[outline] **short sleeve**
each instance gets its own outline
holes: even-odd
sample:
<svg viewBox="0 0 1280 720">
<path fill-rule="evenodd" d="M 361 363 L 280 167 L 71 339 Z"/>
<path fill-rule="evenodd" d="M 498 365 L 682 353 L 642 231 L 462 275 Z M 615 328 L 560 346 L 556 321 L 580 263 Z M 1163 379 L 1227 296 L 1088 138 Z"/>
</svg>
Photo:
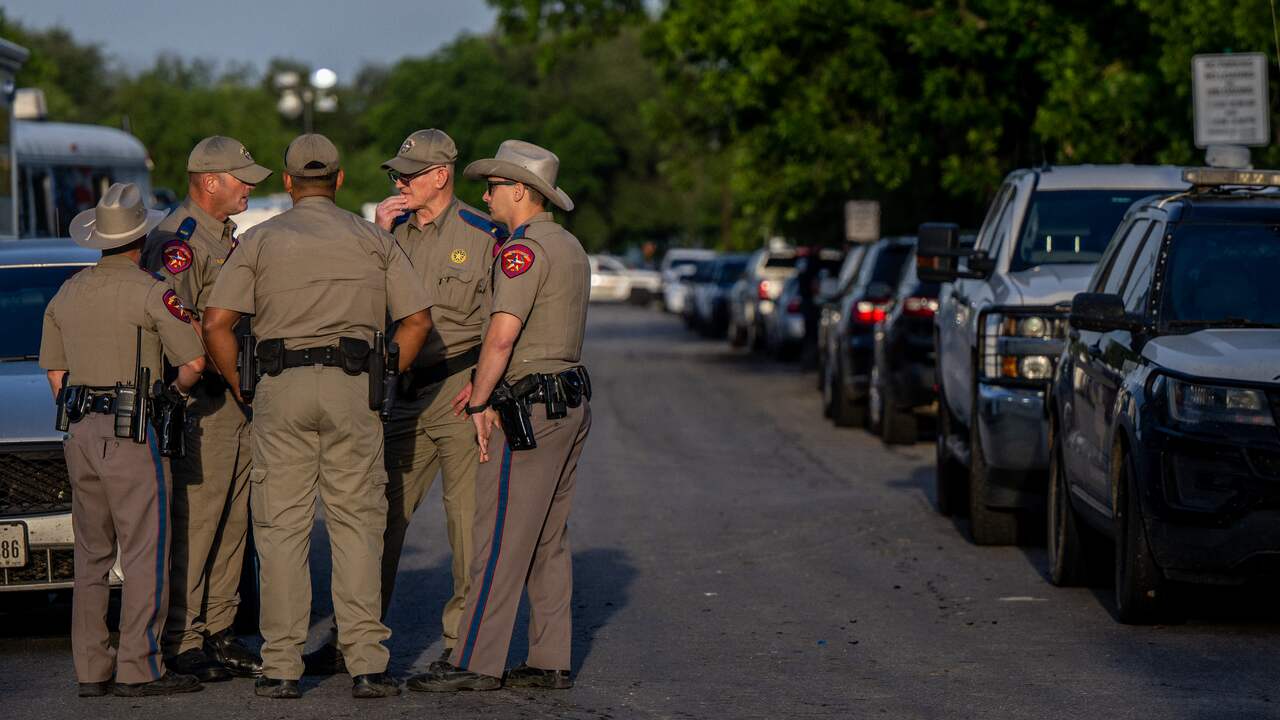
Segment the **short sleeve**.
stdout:
<svg viewBox="0 0 1280 720">
<path fill-rule="evenodd" d="M 157 250 L 157 271 L 184 302 L 188 308 L 194 310 L 198 302 L 203 284 L 202 279 L 205 271 L 203 266 L 209 261 L 203 253 L 198 253 L 193 246 L 174 236 L 163 241 Z"/>
<path fill-rule="evenodd" d="M 259 237 L 252 229 L 241 238 L 239 244 L 228 254 L 205 307 L 216 307 L 234 311 L 244 314 L 256 314 L 255 284 L 256 280 L 256 263 L 260 246 Z"/>
<path fill-rule="evenodd" d="M 154 325 L 159 335 L 164 352 L 171 365 L 179 366 L 203 356 L 205 352 L 203 345 L 191 322 L 191 314 L 180 297 L 167 284 L 157 283 L 149 290 L 145 301 L 147 316 Z"/>
<path fill-rule="evenodd" d="M 430 307 L 429 294 L 402 248 L 389 234 L 383 233 L 387 249 L 386 290 L 387 310 L 393 322 Z"/>
<path fill-rule="evenodd" d="M 43 324 L 39 356 L 39 367 L 48 370 L 66 370 L 68 366 L 61 331 L 56 319 L 55 306 L 58 299 L 57 294 L 46 308 L 43 319 Z"/>
<path fill-rule="evenodd" d="M 523 323 L 527 321 L 539 291 L 547 275 L 548 266 L 541 247 L 536 243 L 525 239 L 517 243 L 504 246 L 500 252 L 494 274 L 491 314 L 500 312 L 513 315 Z"/>
</svg>

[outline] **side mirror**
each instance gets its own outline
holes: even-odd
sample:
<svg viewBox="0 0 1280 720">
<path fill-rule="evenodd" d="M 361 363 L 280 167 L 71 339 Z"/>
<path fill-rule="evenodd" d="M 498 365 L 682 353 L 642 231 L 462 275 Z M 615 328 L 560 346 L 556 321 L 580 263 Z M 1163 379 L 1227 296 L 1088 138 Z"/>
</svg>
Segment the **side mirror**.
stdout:
<svg viewBox="0 0 1280 720">
<path fill-rule="evenodd" d="M 958 224 L 950 223 L 941 223 L 929 222 L 919 226 L 917 236 L 917 276 L 921 281 L 942 283 L 951 282 L 960 278 L 973 278 L 982 279 L 990 275 L 990 270 L 980 272 L 975 269 L 964 271 L 958 270 L 958 258 L 973 256 L 974 252 L 970 247 L 962 246 Z"/>
<path fill-rule="evenodd" d="M 1097 332 L 1107 332 L 1117 330 L 1135 330 L 1140 324 L 1138 320 L 1126 312 L 1121 297 L 1115 294 L 1099 293 L 1079 293 L 1073 297 L 1069 318 L 1070 325 L 1076 329 Z"/>
</svg>

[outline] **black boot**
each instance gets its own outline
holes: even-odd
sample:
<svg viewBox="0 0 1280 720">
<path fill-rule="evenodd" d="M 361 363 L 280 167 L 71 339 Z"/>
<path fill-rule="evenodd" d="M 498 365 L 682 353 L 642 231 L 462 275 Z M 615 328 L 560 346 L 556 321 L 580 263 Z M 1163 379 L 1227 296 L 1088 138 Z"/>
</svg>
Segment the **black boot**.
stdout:
<svg viewBox="0 0 1280 720">
<path fill-rule="evenodd" d="M 199 691 L 204 688 L 196 677 L 192 675 L 175 673 L 171 670 L 166 670 L 165 674 L 159 679 L 143 683 L 114 683 L 111 690 L 115 696 L 126 697 L 158 696 Z"/>
<path fill-rule="evenodd" d="M 79 683 L 78 688 L 78 697 L 100 697 L 109 694 L 112 685 L 111 681 L 101 681 L 99 682 Z"/>
<path fill-rule="evenodd" d="M 439 658 L 428 665 L 428 672 L 432 673 L 445 671 L 452 667 L 450 661 L 453 649 L 446 647 Z"/>
<path fill-rule="evenodd" d="M 165 660 L 166 666 L 178 674 L 194 676 L 199 682 L 208 683 L 230 680 L 232 675 L 219 664 L 209 657 L 203 648 L 193 648 Z"/>
<path fill-rule="evenodd" d="M 446 662 L 443 670 L 412 676 L 406 683 L 410 690 L 430 692 L 454 692 L 463 690 L 486 691 L 502 688 L 501 678 L 476 673 L 458 668 Z"/>
<path fill-rule="evenodd" d="M 298 680 L 290 680 L 274 679 L 263 676 L 256 679 L 254 691 L 256 696 L 277 699 L 297 699 L 301 696 Z"/>
<path fill-rule="evenodd" d="M 228 631 L 224 631 L 207 637 L 205 643 L 205 651 L 211 660 L 219 665 L 232 675 L 239 677 L 260 677 L 262 673 L 262 660 L 260 656 L 245 646 L 237 639 L 232 637 Z"/>
<path fill-rule="evenodd" d="M 304 668 L 304 675 L 312 676 L 317 675 L 332 675 L 347 672 L 344 658 L 341 652 L 334 644 L 326 643 L 316 650 L 303 656 Z"/>
<path fill-rule="evenodd" d="M 503 683 L 508 687 L 518 688 L 569 689 L 574 685 L 567 670 L 548 670 L 533 667 L 523 664 L 509 671 Z"/>
<path fill-rule="evenodd" d="M 352 697 L 361 699 L 393 697 L 402 693 L 399 684 L 393 677 L 386 673 L 377 673 L 375 674 L 363 674 L 353 676 Z"/>
</svg>

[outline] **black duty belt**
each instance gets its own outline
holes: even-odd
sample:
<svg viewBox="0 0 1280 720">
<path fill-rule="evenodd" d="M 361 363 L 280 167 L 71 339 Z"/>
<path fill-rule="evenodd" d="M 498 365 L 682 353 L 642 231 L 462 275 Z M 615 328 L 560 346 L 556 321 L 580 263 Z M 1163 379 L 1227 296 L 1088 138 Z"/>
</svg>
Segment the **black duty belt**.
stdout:
<svg viewBox="0 0 1280 720">
<path fill-rule="evenodd" d="M 592 393 L 589 375 L 584 366 L 576 366 L 555 374 L 545 374 L 535 373 L 527 376 L 516 382 L 511 388 L 511 395 L 526 406 L 544 402 L 548 419 L 556 419 L 564 417 L 568 408 L 576 408 L 585 400 L 590 400 Z"/>
<path fill-rule="evenodd" d="M 116 396 L 114 392 L 95 393 L 91 391 L 89 394 L 85 412 L 105 414 L 115 414 Z"/>
<path fill-rule="evenodd" d="M 283 368 L 288 369 L 298 367 L 318 365 L 329 367 L 342 367 L 342 362 L 337 346 L 327 346 L 329 347 L 294 350 L 283 350 Z"/>
<path fill-rule="evenodd" d="M 412 368 L 409 374 L 410 378 L 407 385 L 407 391 L 411 394 L 415 394 L 427 387 L 440 382 L 459 372 L 472 368 L 477 364 L 480 354 L 480 346 L 476 346 L 460 355 L 445 360 L 425 368 Z"/>
</svg>

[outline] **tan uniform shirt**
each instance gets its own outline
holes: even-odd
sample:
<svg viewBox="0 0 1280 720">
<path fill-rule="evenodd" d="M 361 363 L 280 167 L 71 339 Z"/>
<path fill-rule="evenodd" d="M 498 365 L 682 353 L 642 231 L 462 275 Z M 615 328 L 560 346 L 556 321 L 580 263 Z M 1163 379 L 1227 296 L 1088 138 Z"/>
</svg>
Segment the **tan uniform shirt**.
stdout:
<svg viewBox="0 0 1280 720">
<path fill-rule="evenodd" d="M 455 198 L 448 207 L 430 223 L 420 224 L 415 215 L 393 228 L 392 233 L 411 261 L 415 271 L 422 279 L 430 302 L 433 328 L 415 362 L 416 367 L 426 368 L 442 361 L 462 354 L 480 345 L 485 318 L 483 307 L 489 284 L 488 271 L 493 259 L 492 251 L 498 226 L 481 212 Z M 489 228 L 485 229 L 472 223 L 481 223 Z"/>
<path fill-rule="evenodd" d="M 515 316 L 523 322 L 523 329 L 515 344 L 506 377 L 512 383 L 529 374 L 559 372 L 579 363 L 585 330 L 590 279 L 589 260 L 578 239 L 555 222 L 550 211 L 535 216 L 525 225 L 517 229 L 499 251 L 493 266 L 493 294 L 490 314 L 502 312 Z"/>
<path fill-rule="evenodd" d="M 333 346 L 342 337 L 355 337 L 372 343 L 374 333 L 385 328 L 387 316 L 396 321 L 428 307 L 427 296 L 407 257 L 388 233 L 322 197 L 307 197 L 297 202 L 293 208 L 248 230 L 226 261 L 207 305 L 255 315 L 253 329 L 259 340 L 282 338 L 289 350 Z"/>
<path fill-rule="evenodd" d="M 190 321 L 190 314 L 174 291 L 126 255 L 105 256 L 95 267 L 84 269 L 66 281 L 50 302 L 45 311 L 39 361 L 40 367 L 50 370 L 69 370 L 71 384 L 107 387 L 120 383 L 133 384 L 135 375 L 137 328 L 142 328 L 142 363 L 150 368 L 152 381 L 162 379 L 161 349 L 172 365 L 182 365 L 204 355 L 204 348 Z"/>
<path fill-rule="evenodd" d="M 233 239 L 236 226 L 231 220 L 217 221 L 188 197 L 177 209 L 162 221 L 148 237 L 144 255 L 146 267 L 161 274 L 199 319 L 207 306 L 212 289 L 227 256 L 233 247 Z M 194 229 L 189 226 L 188 219 L 194 222 Z"/>
</svg>

